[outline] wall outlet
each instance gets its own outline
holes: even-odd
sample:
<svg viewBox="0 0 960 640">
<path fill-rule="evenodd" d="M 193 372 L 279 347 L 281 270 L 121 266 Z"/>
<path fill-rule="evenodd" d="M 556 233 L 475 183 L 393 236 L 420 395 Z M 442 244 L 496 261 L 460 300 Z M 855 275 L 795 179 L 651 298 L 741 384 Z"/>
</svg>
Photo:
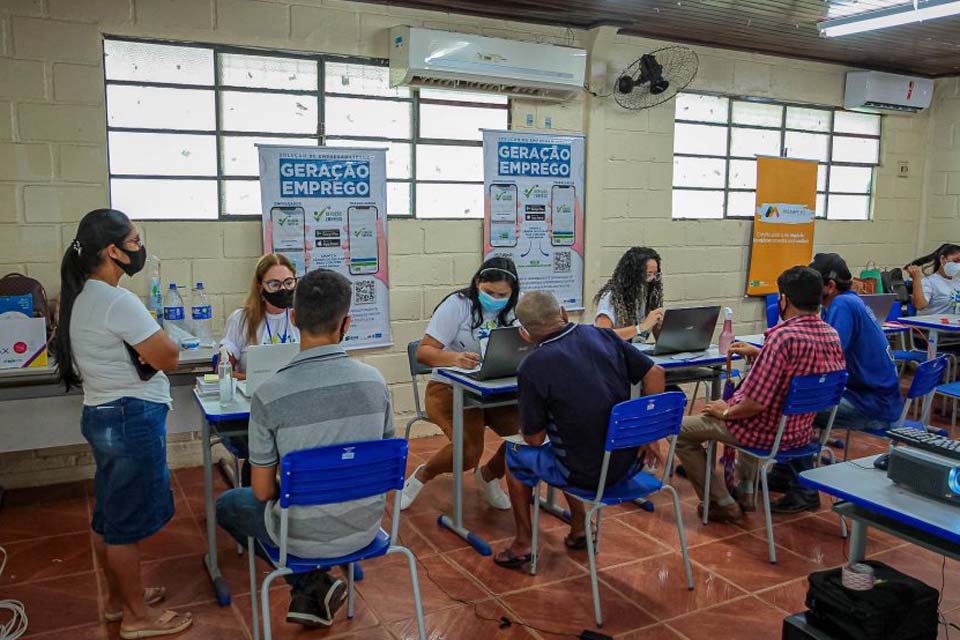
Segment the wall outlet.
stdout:
<svg viewBox="0 0 960 640">
<path fill-rule="evenodd" d="M 897 167 L 897 177 L 902 178 L 910 178 L 910 166 L 908 161 L 899 161 Z"/>
<path fill-rule="evenodd" d="M 525 122 L 527 127 L 533 127 L 535 123 L 535 119 L 534 114 L 530 113 L 527 113 L 525 117 Z"/>
<path fill-rule="evenodd" d="M 552 128 L 552 116 L 548 115 L 544 117 L 544 126 L 547 130 Z"/>
</svg>

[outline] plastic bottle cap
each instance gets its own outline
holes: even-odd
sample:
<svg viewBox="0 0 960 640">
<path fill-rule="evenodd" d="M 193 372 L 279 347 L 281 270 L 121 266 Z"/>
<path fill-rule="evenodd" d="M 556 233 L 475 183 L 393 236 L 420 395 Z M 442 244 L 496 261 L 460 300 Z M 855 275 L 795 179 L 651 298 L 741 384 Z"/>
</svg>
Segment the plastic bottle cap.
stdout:
<svg viewBox="0 0 960 640">
<path fill-rule="evenodd" d="M 197 282 L 196 287 L 198 289 L 204 289 L 204 287 L 203 282 Z"/>
<path fill-rule="evenodd" d="M 177 289 L 177 287 L 176 283 L 171 282 L 169 285 L 169 289 L 173 289 L 173 290 Z"/>
</svg>

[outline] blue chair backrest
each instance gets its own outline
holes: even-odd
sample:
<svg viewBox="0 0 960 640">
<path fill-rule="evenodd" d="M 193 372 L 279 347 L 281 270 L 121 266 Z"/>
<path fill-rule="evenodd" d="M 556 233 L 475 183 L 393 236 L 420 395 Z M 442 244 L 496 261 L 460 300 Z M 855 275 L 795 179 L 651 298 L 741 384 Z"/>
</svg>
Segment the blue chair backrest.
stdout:
<svg viewBox="0 0 960 640">
<path fill-rule="evenodd" d="M 815 413 L 831 409 L 839 403 L 846 385 L 848 374 L 846 370 L 795 377 L 791 380 L 783 411 L 783 415 L 798 415 Z"/>
<path fill-rule="evenodd" d="M 609 421 L 605 450 L 610 451 L 636 447 L 678 434 L 683 417 L 687 399 L 684 393 L 675 391 L 637 398 L 619 403 L 612 409 Z"/>
<path fill-rule="evenodd" d="M 903 306 L 901 302 L 896 301 L 891 308 L 886 319 L 880 322 L 892 322 L 897 320 L 902 317 L 903 313 Z"/>
<path fill-rule="evenodd" d="M 767 295 L 765 299 L 767 328 L 771 328 L 775 326 L 779 323 L 779 293 L 773 293 Z"/>
<path fill-rule="evenodd" d="M 282 508 L 298 505 L 316 505 L 340 503 L 384 494 L 391 490 L 403 489 L 408 446 L 406 439 L 392 439 L 350 442 L 292 452 L 283 456 L 280 465 L 280 504 Z"/>
<path fill-rule="evenodd" d="M 925 361 L 919 364 L 912 382 L 908 390 L 907 395 L 908 399 L 913 399 L 925 396 L 929 394 L 941 383 L 948 360 L 947 356 L 941 356 L 934 359 Z"/>
</svg>

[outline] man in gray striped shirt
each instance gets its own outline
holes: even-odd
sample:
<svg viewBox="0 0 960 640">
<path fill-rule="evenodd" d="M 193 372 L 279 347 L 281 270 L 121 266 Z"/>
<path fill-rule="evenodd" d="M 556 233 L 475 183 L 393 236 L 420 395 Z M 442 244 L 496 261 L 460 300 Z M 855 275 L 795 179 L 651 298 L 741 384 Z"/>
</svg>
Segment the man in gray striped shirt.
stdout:
<svg viewBox="0 0 960 640">
<path fill-rule="evenodd" d="M 390 398 L 383 376 L 374 368 L 350 358 L 340 344 L 350 325 L 351 282 L 343 276 L 330 270 L 317 270 L 306 275 L 297 284 L 292 319 L 301 332 L 301 351 L 292 362 L 259 387 L 252 398 L 249 425 L 249 443 L 252 487 L 227 491 L 217 502 L 217 520 L 222 527 L 243 544 L 249 535 L 275 546 L 279 538 L 280 509 L 276 476 L 279 460 L 289 452 L 345 442 L 393 437 L 394 431 Z M 349 554 L 370 544 L 379 528 L 385 507 L 385 496 L 336 504 L 290 508 L 288 546 L 290 554 L 308 558 L 329 558 Z M 336 612 L 344 601 L 345 589 L 343 582 L 322 571 L 285 577 L 293 590 L 287 620 L 309 626 L 330 626 Z"/>
</svg>

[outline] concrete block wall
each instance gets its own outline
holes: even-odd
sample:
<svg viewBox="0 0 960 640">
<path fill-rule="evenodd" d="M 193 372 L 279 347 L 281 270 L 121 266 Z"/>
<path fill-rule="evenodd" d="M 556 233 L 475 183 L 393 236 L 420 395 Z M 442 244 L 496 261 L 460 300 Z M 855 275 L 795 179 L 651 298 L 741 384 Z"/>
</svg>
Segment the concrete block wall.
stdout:
<svg viewBox="0 0 960 640">
<path fill-rule="evenodd" d="M 937 81 L 929 131 L 925 146 L 930 169 L 927 178 L 926 199 L 922 229 L 922 244 L 924 251 L 931 251 L 944 242 L 960 243 L 960 78 L 950 78 Z"/>
<path fill-rule="evenodd" d="M 85 211 L 108 203 L 102 44 L 103 34 L 385 58 L 388 54 L 388 28 L 401 24 L 560 44 L 582 44 L 587 34 L 566 29 L 335 0 L 7 0 L 0 3 L 0 272 L 21 271 L 41 279 L 51 296 L 57 294 L 59 260 Z M 673 104 L 633 113 L 621 109 L 610 99 L 585 98 L 557 105 L 514 101 L 512 122 L 519 130 L 532 115 L 533 129 L 543 129 L 549 117 L 553 130 L 588 134 L 588 152 L 585 297 L 590 317 L 593 297 L 626 247 L 643 243 L 658 248 L 664 255 L 668 303 L 716 302 L 735 307 L 738 331 L 756 331 L 762 322 L 761 304 L 742 299 L 748 259 L 750 224 L 738 221 L 671 221 Z M 480 221 L 390 220 L 389 235 L 394 348 L 358 353 L 358 357 L 378 367 L 390 383 L 398 415 L 413 412 L 413 400 L 406 367 L 405 344 L 421 337 L 434 307 L 447 293 L 466 283 L 480 261 L 481 227 Z M 883 165 L 878 173 L 874 220 L 867 222 L 827 222 L 818 224 L 817 247 L 843 252 L 856 267 L 869 261 L 894 264 L 913 256 L 923 210 L 921 199 L 924 164 L 930 160 L 927 116 L 884 119 Z M 209 291 L 217 324 L 244 301 L 253 264 L 261 251 L 259 221 L 243 222 L 180 222 L 146 221 L 139 223 L 148 249 L 162 259 L 164 280 L 187 284 L 203 279 Z M 822 104 L 840 104 L 844 67 L 698 47 L 701 68 L 692 89 Z M 91 468 L 83 463 L 84 447 L 72 452 L 34 452 L 45 471 L 24 475 L 23 460 L 11 465 L 0 455 L 0 484 L 37 483 L 89 475 Z M 605 62 L 610 77 L 645 52 L 667 44 L 646 39 L 618 36 Z M 893 179 L 896 161 L 909 159 L 913 170 L 911 179 Z M 196 443 L 187 440 L 175 463 L 196 462 Z M 145 275 L 125 283 L 140 295 L 147 293 Z M 959 181 L 945 177 L 944 191 Z"/>
</svg>

